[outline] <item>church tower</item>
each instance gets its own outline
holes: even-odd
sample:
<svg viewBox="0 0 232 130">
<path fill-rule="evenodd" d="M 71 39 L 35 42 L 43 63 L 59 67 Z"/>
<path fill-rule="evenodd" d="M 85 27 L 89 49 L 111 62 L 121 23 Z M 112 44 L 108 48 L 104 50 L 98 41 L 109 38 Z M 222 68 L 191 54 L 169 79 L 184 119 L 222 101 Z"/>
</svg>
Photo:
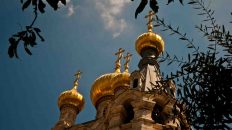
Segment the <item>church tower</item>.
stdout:
<svg viewBox="0 0 232 130">
<path fill-rule="evenodd" d="M 54 128 L 51 129 L 54 130 L 65 130 L 68 128 L 69 128 L 74 125 L 76 118 L 77 114 L 83 109 L 84 103 L 84 99 L 82 95 L 77 91 L 77 88 L 79 84 L 78 81 L 79 81 L 81 72 L 79 70 L 75 75 L 76 77 L 73 88 L 60 94 L 59 98 L 58 99 L 58 104 L 60 111 L 60 116 L 59 120 L 56 124 Z"/>
<path fill-rule="evenodd" d="M 72 124 L 77 113 L 81 110 L 83 102 L 83 98 L 78 98 L 78 100 L 71 100 L 79 104 L 78 109 L 67 110 L 65 114 L 71 114 L 73 110 L 78 110 L 74 112 L 72 118 L 63 118 L 59 120 L 69 122 L 69 126 L 62 129 L 56 129 L 60 121 L 58 123 L 53 130 L 171 130 L 190 129 L 183 113 L 181 113 L 179 108 L 175 106 L 176 101 L 175 94 L 176 86 L 171 80 L 161 84 L 158 83 L 163 80 L 160 74 L 159 65 L 157 61 L 158 56 L 164 51 L 164 42 L 162 37 L 152 31 L 153 27 L 152 23 L 154 14 L 151 10 L 146 17 L 148 20 L 148 31 L 140 35 L 135 42 L 135 48 L 137 52 L 141 57 L 138 67 L 139 69 L 129 73 L 129 62 L 132 55 L 128 53 L 123 57 L 124 50 L 121 47 L 116 54 L 117 58 L 115 64 L 115 69 L 113 73 L 108 73 L 101 76 L 94 81 L 90 93 L 90 97 L 94 106 L 95 106 L 97 112 L 95 120 L 80 124 Z M 121 60 L 124 58 L 124 69 L 121 73 Z"/>
</svg>

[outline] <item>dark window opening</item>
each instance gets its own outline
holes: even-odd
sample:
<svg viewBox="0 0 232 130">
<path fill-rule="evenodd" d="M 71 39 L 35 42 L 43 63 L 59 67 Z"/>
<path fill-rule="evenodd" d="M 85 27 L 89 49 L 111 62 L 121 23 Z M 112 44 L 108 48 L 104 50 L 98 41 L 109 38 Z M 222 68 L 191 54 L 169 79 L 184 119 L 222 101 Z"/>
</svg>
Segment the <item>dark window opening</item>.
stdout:
<svg viewBox="0 0 232 130">
<path fill-rule="evenodd" d="M 147 48 L 143 48 L 141 52 L 141 56 L 144 58 L 145 57 L 149 58 L 148 57 L 152 58 L 156 58 L 158 54 L 158 53 L 157 49 L 149 47 L 145 47 Z"/>
<path fill-rule="evenodd" d="M 124 119 L 124 123 L 129 123 L 134 117 L 134 113 L 133 108 L 131 104 L 128 104 L 124 105 L 124 106 L 126 113 L 126 115 Z"/>
<path fill-rule="evenodd" d="M 138 85 L 138 79 L 134 79 L 133 84 L 133 88 L 136 88 Z"/>
<path fill-rule="evenodd" d="M 160 105 L 156 104 L 153 109 L 152 114 L 152 119 L 156 122 L 154 123 L 158 123 L 163 124 L 164 120 L 163 116 L 162 115 L 162 107 Z"/>
</svg>

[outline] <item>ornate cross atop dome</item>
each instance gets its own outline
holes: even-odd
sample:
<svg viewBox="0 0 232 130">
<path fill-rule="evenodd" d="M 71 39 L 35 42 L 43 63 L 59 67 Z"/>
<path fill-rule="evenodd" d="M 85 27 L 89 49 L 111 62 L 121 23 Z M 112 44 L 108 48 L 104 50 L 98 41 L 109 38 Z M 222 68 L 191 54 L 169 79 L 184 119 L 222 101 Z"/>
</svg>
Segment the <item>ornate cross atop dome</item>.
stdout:
<svg viewBox="0 0 232 130">
<path fill-rule="evenodd" d="M 80 77 L 82 73 L 79 69 L 74 76 L 77 78 L 74 80 L 74 85 L 73 89 L 77 89 L 77 88 L 79 84 L 78 82 L 79 82 Z"/>
<path fill-rule="evenodd" d="M 120 73 L 121 71 L 120 70 L 121 64 L 120 60 L 122 59 L 123 55 L 124 54 L 122 54 L 125 50 L 121 48 L 119 48 L 118 52 L 117 52 L 114 54 L 118 57 L 117 58 L 115 62 L 115 72 L 116 72 Z"/>
<path fill-rule="evenodd" d="M 131 59 L 132 53 L 131 55 L 128 51 L 127 54 L 124 58 L 125 59 L 125 63 L 124 66 L 125 72 L 129 72 L 129 69 L 128 71 L 129 67 L 129 63 Z"/>
<path fill-rule="evenodd" d="M 153 26 L 152 20 L 153 22 L 153 16 L 156 14 L 152 11 L 149 11 L 149 14 L 144 17 L 147 18 L 148 18 L 147 29 L 148 27 L 148 32 L 152 32 Z"/>
</svg>

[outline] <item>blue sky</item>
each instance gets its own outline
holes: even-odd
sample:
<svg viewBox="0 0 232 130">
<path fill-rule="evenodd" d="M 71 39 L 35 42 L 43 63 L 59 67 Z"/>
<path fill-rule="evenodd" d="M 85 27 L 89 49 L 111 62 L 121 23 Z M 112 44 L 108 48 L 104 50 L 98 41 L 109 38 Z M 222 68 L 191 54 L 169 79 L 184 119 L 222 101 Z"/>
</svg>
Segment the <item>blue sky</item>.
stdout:
<svg viewBox="0 0 232 130">
<path fill-rule="evenodd" d="M 50 7 L 46 6 L 46 13 L 39 16 L 35 24 L 42 30 L 42 34 L 45 38 L 45 42 L 38 41 L 38 45 L 31 49 L 33 55 L 29 56 L 24 52 L 23 47 L 18 47 L 20 59 L 10 59 L 7 54 L 8 45 L 8 38 L 32 21 L 33 17 L 31 8 L 21 11 L 20 0 L 1 0 L 0 10 L 0 86 L 1 90 L 0 99 L 1 104 L 0 111 L 0 130 L 16 130 L 20 129 L 25 130 L 40 130 L 52 128 L 59 118 L 59 110 L 57 106 L 57 99 L 60 93 L 72 87 L 74 78 L 74 73 L 80 69 L 83 73 L 82 77 L 80 81 L 79 92 L 83 94 L 86 101 L 85 108 L 77 117 L 76 123 L 80 123 L 91 120 L 95 118 L 95 109 L 91 103 L 89 95 L 91 86 L 96 78 L 103 74 L 112 72 L 114 68 L 114 62 L 116 58 L 113 54 L 121 47 L 133 54 L 132 60 L 130 64 L 130 71 L 137 69 L 137 65 L 140 58 L 138 54 L 135 52 L 134 45 L 136 39 L 141 33 L 146 32 L 146 26 L 147 20 L 144 19 L 144 15 L 148 12 L 148 7 L 139 15 L 137 19 L 134 19 L 134 12 L 140 0 L 133 2 L 129 0 L 68 0 L 67 6 L 61 6 L 58 11 L 53 11 Z M 184 7 L 177 2 L 167 6 L 164 0 L 159 0 L 160 9 L 158 15 L 165 18 L 167 22 L 175 26 L 180 26 L 180 30 L 187 33 L 187 35 L 195 39 L 203 51 L 206 45 L 203 36 L 193 27 L 203 20 L 197 14 L 198 13 L 185 3 Z M 216 10 L 215 16 L 219 24 L 225 24 L 230 30 L 232 25 L 227 23 L 232 20 L 229 14 L 232 10 L 230 7 L 232 4 L 231 0 L 212 0 L 209 6 Z M 186 44 L 179 40 L 174 36 L 169 36 L 166 32 L 161 32 L 159 28 L 153 29 L 162 36 L 165 41 L 165 50 L 174 55 L 185 57 L 187 53 Z M 165 63 L 160 65 L 161 71 L 166 73 L 176 69 L 172 66 L 167 67 Z"/>
</svg>

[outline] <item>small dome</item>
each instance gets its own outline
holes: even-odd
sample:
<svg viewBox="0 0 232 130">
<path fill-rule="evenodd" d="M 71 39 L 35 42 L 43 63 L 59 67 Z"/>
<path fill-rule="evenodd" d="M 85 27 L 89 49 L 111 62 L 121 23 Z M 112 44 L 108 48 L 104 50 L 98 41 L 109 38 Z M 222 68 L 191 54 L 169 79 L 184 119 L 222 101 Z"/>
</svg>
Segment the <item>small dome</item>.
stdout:
<svg viewBox="0 0 232 130">
<path fill-rule="evenodd" d="M 116 73 L 111 73 L 103 75 L 96 79 L 93 84 L 90 92 L 90 96 L 93 104 L 96 108 L 97 104 L 98 100 L 106 96 L 113 96 L 114 94 L 111 87 L 112 83 L 112 79 L 119 74 L 121 73 L 114 72 Z"/>
<path fill-rule="evenodd" d="M 75 107 L 76 108 L 78 112 L 82 110 L 84 106 L 84 99 L 82 95 L 78 92 L 77 91 L 75 87 L 70 90 L 66 91 L 65 91 L 62 93 L 60 95 L 58 99 L 58 105 L 60 109 L 64 106 L 66 105 L 70 105 Z"/>
<path fill-rule="evenodd" d="M 122 72 L 124 73 L 121 73 L 116 76 L 112 79 L 112 90 L 114 91 L 121 87 L 124 87 L 129 88 L 130 82 L 130 73 L 126 72 Z"/>
<path fill-rule="evenodd" d="M 162 38 L 162 37 L 155 33 L 151 32 L 146 32 L 148 33 L 144 33 L 138 37 L 135 44 L 136 44 L 135 47 L 137 52 L 141 55 L 141 51 L 145 48 L 153 48 L 157 50 L 158 55 L 162 52 L 164 51 L 164 42 Z"/>
</svg>

